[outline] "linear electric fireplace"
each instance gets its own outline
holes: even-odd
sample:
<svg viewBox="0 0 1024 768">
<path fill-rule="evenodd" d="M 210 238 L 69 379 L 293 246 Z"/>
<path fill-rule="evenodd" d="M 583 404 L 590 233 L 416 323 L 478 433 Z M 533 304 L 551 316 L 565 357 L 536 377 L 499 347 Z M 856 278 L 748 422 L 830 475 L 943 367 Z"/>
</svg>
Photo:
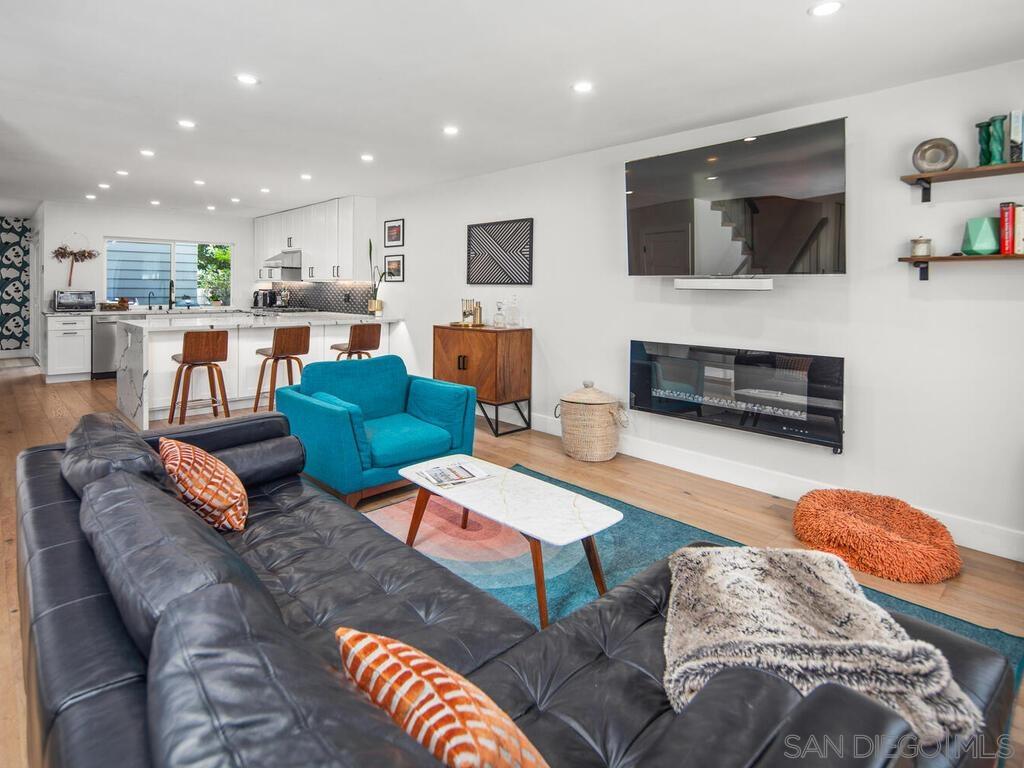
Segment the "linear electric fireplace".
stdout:
<svg viewBox="0 0 1024 768">
<path fill-rule="evenodd" d="M 632 340 L 630 357 L 630 405 L 633 409 L 831 447 L 834 453 L 841 453 L 843 444 L 844 358 L 811 355 Z"/>
</svg>

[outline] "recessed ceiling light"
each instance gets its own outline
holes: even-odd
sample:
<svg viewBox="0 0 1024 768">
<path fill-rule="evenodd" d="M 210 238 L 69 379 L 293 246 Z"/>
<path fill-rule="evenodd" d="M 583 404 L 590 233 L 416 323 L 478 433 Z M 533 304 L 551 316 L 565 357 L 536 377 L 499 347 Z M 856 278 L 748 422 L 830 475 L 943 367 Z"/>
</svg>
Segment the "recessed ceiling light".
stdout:
<svg viewBox="0 0 1024 768">
<path fill-rule="evenodd" d="M 110 184 L 106 183 L 100 183 L 96 186 L 101 189 L 108 189 L 110 188 Z"/>
<path fill-rule="evenodd" d="M 89 200 L 95 200 L 97 195 L 93 194 L 87 194 L 86 193 L 85 198 Z"/>
<path fill-rule="evenodd" d="M 626 190 L 625 194 L 628 195 L 630 195 L 634 193 L 633 190 Z"/>
<path fill-rule="evenodd" d="M 240 203 L 240 199 L 236 197 L 234 197 L 229 200 L 233 203 Z"/>
<path fill-rule="evenodd" d="M 578 93 L 583 94 L 592 92 L 593 88 L 593 84 L 588 81 L 579 81 L 574 83 L 572 87 L 575 92 Z"/>
<path fill-rule="evenodd" d="M 719 176 L 711 175 L 706 177 L 706 180 L 711 181 L 717 180 Z"/>
<path fill-rule="evenodd" d="M 743 139 L 744 142 L 753 142 L 757 140 L 759 138 L 756 136 L 748 136 Z"/>
<path fill-rule="evenodd" d="M 718 161 L 719 158 L 716 156 L 711 156 L 707 158 L 707 162 L 712 164 Z"/>
<path fill-rule="evenodd" d="M 300 179 L 306 181 L 308 181 L 312 179 L 312 175 L 308 173 L 304 173 L 300 175 Z"/>
<path fill-rule="evenodd" d="M 270 189 L 265 187 L 258 190 L 262 193 L 266 194 L 270 192 Z"/>
<path fill-rule="evenodd" d="M 836 13 L 841 9 L 843 4 L 837 0 L 831 0 L 818 3 L 808 9 L 808 14 L 819 17 L 832 15 Z"/>
<path fill-rule="evenodd" d="M 365 153 L 360 156 L 362 161 L 368 163 L 373 162 L 374 158 L 374 155 L 367 153 Z"/>
<path fill-rule="evenodd" d="M 120 176 L 126 176 L 130 173 L 126 170 L 118 170 L 117 169 L 116 174 Z"/>
<path fill-rule="evenodd" d="M 154 206 L 158 206 L 160 205 L 160 201 L 158 200 L 152 200 L 151 199 L 150 204 Z"/>
<path fill-rule="evenodd" d="M 260 83 L 260 79 L 254 75 L 245 73 L 240 73 L 236 75 L 236 79 L 240 84 L 251 86 L 257 85 Z"/>
<path fill-rule="evenodd" d="M 458 134 L 459 130 L 458 126 L 452 125 L 446 125 L 443 129 L 443 133 L 448 136 L 454 136 Z"/>
<path fill-rule="evenodd" d="M 216 207 L 213 205 L 207 205 L 206 208 L 208 211 L 212 211 L 216 210 Z"/>
<path fill-rule="evenodd" d="M 205 185 L 206 181 L 199 179 L 195 179 L 193 183 L 195 184 L 193 185 L 201 186 Z"/>
<path fill-rule="evenodd" d="M 140 149 L 139 154 L 145 157 L 150 158 L 155 156 L 155 152 L 150 149 Z"/>
<path fill-rule="evenodd" d="M 194 121 L 186 119 L 181 119 L 176 122 L 181 128 L 191 129 L 196 127 L 196 123 Z"/>
</svg>

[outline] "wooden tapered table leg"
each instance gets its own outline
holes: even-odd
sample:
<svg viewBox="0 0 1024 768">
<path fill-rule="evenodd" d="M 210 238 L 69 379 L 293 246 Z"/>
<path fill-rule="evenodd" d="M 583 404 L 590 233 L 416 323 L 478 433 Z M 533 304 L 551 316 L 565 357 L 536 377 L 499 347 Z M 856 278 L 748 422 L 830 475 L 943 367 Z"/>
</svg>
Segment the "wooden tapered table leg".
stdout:
<svg viewBox="0 0 1024 768">
<path fill-rule="evenodd" d="M 469 509 L 463 506 L 462 511 L 461 528 L 466 529 L 468 525 L 469 513 Z"/>
<path fill-rule="evenodd" d="M 426 489 L 421 487 L 418 492 L 414 508 L 406 541 L 408 546 L 414 546 L 415 539 L 428 502 L 432 494 Z"/>
<path fill-rule="evenodd" d="M 582 539 L 582 542 L 599 595 L 603 595 L 607 591 L 602 568 L 594 537 L 590 536 Z"/>
<path fill-rule="evenodd" d="M 530 546 L 533 565 L 539 616 L 541 630 L 548 626 L 548 613 L 546 597 L 546 590 L 541 542 L 524 534 Z"/>
</svg>

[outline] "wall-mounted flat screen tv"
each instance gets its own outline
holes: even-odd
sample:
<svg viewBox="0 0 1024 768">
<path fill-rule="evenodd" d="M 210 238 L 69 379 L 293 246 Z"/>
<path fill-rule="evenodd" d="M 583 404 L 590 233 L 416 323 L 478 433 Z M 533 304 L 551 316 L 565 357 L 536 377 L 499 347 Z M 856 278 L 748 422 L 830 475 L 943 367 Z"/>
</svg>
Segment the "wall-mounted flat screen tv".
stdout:
<svg viewBox="0 0 1024 768">
<path fill-rule="evenodd" d="M 844 387 L 844 359 L 839 357 L 632 340 L 630 354 L 630 405 L 632 409 L 759 433 L 829 447 L 840 453 L 843 445 Z"/>
<path fill-rule="evenodd" d="M 841 274 L 846 272 L 845 221 L 845 118 L 736 140 L 712 146 L 628 162 L 625 168 L 629 274 L 672 276 L 739 276 L 805 274 Z"/>
</svg>

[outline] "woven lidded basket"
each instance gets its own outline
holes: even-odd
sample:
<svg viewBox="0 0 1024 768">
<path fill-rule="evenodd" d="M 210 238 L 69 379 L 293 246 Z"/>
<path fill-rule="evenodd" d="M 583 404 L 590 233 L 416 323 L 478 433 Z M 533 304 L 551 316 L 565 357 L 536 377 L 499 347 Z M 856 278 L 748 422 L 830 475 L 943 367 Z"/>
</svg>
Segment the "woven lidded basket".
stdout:
<svg viewBox="0 0 1024 768">
<path fill-rule="evenodd" d="M 555 410 L 555 417 L 561 419 L 563 449 L 567 455 L 577 460 L 594 462 L 611 460 L 617 453 L 619 427 L 628 425 L 626 413 L 616 398 L 595 388 L 592 381 L 583 381 L 583 388 L 562 396 Z"/>
</svg>

